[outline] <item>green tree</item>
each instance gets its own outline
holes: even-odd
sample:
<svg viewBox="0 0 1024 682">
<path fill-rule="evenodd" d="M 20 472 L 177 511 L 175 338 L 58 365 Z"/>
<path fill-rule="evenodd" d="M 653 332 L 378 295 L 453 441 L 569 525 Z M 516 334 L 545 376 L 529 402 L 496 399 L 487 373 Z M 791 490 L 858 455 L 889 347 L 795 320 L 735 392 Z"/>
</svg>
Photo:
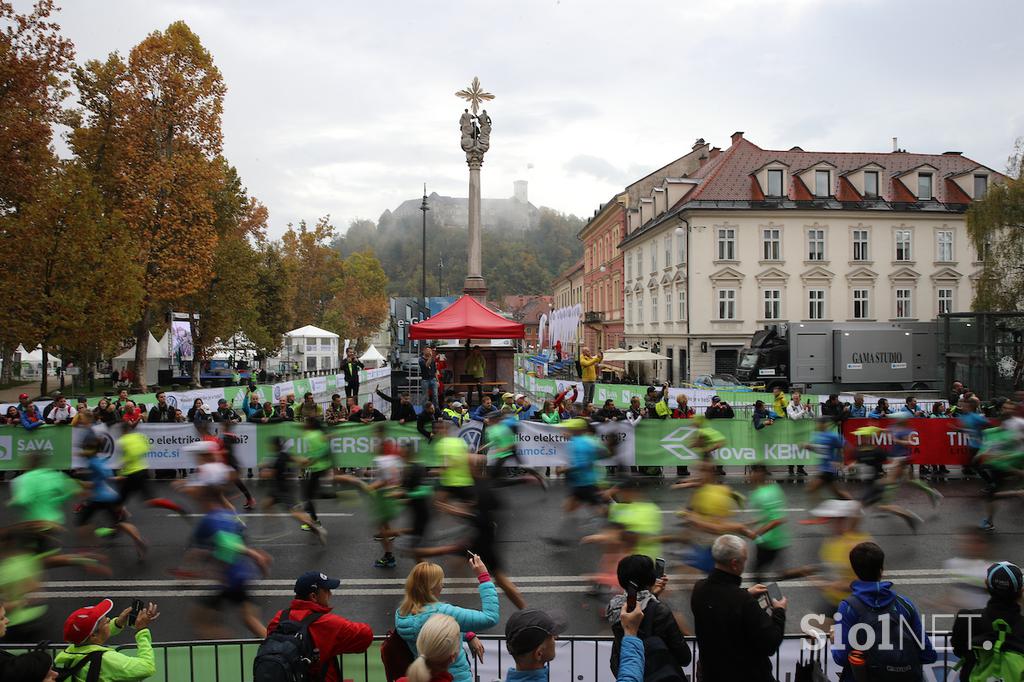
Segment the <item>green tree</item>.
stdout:
<svg viewBox="0 0 1024 682">
<path fill-rule="evenodd" d="M 327 308 L 323 322 L 326 329 L 351 340 L 356 347 L 361 346 L 365 338 L 374 334 L 388 316 L 387 277 L 377 257 L 370 251 L 352 253 L 344 262 L 340 275 L 333 283 L 334 295 Z"/>
<path fill-rule="evenodd" d="M 325 313 L 335 294 L 334 282 L 343 269 L 341 254 L 329 245 L 334 238 L 335 231 L 328 216 L 324 216 L 311 228 L 304 221 L 300 221 L 297 229 L 290 224 L 282 239 L 282 255 L 289 282 L 287 293 L 289 308 L 298 327 L 309 324 L 322 326 Z"/>
</svg>

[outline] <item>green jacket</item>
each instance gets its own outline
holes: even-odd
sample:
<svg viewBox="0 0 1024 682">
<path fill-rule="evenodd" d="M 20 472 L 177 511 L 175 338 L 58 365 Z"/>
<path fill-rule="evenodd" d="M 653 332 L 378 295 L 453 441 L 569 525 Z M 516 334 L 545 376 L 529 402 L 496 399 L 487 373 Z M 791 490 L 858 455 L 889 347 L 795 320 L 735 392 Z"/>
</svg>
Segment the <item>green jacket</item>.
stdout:
<svg viewBox="0 0 1024 682">
<path fill-rule="evenodd" d="M 56 666 L 65 668 L 74 665 L 82 657 L 94 651 L 104 651 L 101 663 L 100 682 L 132 682 L 149 678 L 156 673 L 155 661 L 152 645 L 152 637 L 148 628 L 136 631 L 135 638 L 137 649 L 137 655 L 129 656 L 108 647 L 94 645 L 70 646 L 57 654 L 54 661 Z M 83 682 L 87 679 L 88 666 L 84 666 L 73 678 L 78 682 Z M 121 633 L 121 629 L 117 627 L 115 619 L 110 621 L 111 636 Z"/>
</svg>

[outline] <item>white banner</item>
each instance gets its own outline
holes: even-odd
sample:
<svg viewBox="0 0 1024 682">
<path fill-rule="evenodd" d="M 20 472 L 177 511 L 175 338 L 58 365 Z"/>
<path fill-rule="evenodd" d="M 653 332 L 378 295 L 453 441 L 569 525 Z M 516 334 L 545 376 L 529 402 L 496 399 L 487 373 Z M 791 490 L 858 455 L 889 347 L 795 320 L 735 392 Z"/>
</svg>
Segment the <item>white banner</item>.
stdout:
<svg viewBox="0 0 1024 682">
<path fill-rule="evenodd" d="M 171 424 L 144 424 L 139 425 L 137 430 L 149 439 L 147 462 L 151 470 L 195 468 L 195 462 L 187 447 L 199 441 L 201 437 L 191 423 Z M 122 424 L 116 424 L 110 427 L 100 423 L 93 427 L 100 440 L 100 455 L 110 467 L 116 469 L 121 465 L 122 454 L 117 440 L 124 434 Z M 257 464 L 256 424 L 237 424 L 233 430 L 241 442 L 235 446 L 234 453 L 241 467 L 255 468 Z M 86 465 L 85 460 L 80 455 L 82 439 L 87 435 L 84 428 L 72 428 L 72 468 L 80 468 Z M 211 431 L 217 434 L 219 425 L 211 424 Z"/>
<path fill-rule="evenodd" d="M 569 431 L 563 427 L 531 421 L 521 421 L 518 426 L 517 452 L 524 465 L 532 467 L 549 467 L 569 465 L 568 447 Z M 634 427 L 627 422 L 609 422 L 596 425 L 597 434 L 607 445 L 612 457 L 603 462 L 607 465 L 619 464 L 627 467 L 632 464 L 635 447 Z M 516 466 L 516 461 L 510 461 L 509 466 Z"/>
</svg>

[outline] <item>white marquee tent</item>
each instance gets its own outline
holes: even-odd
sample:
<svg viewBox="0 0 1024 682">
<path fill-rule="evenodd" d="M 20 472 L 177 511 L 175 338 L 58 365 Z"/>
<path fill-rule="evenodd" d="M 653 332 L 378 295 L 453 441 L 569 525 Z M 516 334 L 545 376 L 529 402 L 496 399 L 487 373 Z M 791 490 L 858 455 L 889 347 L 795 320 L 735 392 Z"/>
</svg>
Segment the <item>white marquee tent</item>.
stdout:
<svg viewBox="0 0 1024 682">
<path fill-rule="evenodd" d="M 148 336 L 147 351 L 147 361 L 146 382 L 150 385 L 158 384 L 158 371 L 162 369 L 166 370 L 171 368 L 167 332 L 159 342 L 150 332 Z M 136 347 L 135 345 L 116 357 L 112 361 L 114 369 L 121 371 L 129 367 L 134 367 Z"/>
</svg>

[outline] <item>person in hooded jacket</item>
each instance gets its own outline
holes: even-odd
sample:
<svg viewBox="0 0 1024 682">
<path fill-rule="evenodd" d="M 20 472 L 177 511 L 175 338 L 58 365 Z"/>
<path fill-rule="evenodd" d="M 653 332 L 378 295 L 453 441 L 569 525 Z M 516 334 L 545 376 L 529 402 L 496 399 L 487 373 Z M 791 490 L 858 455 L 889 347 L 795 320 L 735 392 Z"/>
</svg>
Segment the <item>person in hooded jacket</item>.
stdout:
<svg viewBox="0 0 1024 682">
<path fill-rule="evenodd" d="M 985 585 L 990 598 L 983 609 L 963 609 L 957 612 L 953 625 L 951 643 L 954 652 L 964 663 L 958 679 L 968 680 L 977 662 L 974 649 L 984 649 L 986 643 L 997 641 L 999 635 L 994 624 L 998 619 L 1004 621 L 1010 630 L 1006 637 L 1002 650 L 1024 655 L 1024 617 L 1022 617 L 1020 601 L 1024 587 L 1024 576 L 1018 566 L 1005 560 L 991 565 L 987 568 Z"/>
<path fill-rule="evenodd" d="M 937 660 L 937 654 L 923 626 L 919 612 L 910 600 L 892 590 L 892 582 L 882 580 L 885 553 L 875 542 L 863 542 L 854 547 L 849 553 L 850 563 L 857 578 L 850 585 L 852 594 L 840 603 L 836 620 L 842 622 L 842 627 L 837 629 L 836 641 L 832 653 L 834 661 L 842 668 L 840 682 L 852 682 L 857 679 L 851 667 L 849 654 L 854 648 L 850 641 L 849 633 L 862 619 L 862 614 L 869 610 L 878 613 L 890 613 L 893 608 L 900 615 L 892 614 L 890 622 L 902 627 L 905 622 L 912 632 L 890 632 L 888 640 L 896 646 L 915 646 L 915 640 L 923 642 L 924 646 L 919 648 L 917 673 L 922 675 L 923 665 L 933 663 Z"/>
<path fill-rule="evenodd" d="M 618 583 L 625 590 L 633 586 L 637 591 L 636 604 L 644 613 L 640 630 L 648 636 L 657 636 L 661 638 L 678 666 L 683 669 L 691 663 L 692 654 L 671 608 L 659 599 L 667 584 L 667 578 L 656 574 L 654 561 L 647 555 L 635 554 L 620 559 L 617 569 Z M 610 658 L 610 670 L 618 676 L 622 641 L 625 634 L 621 620 L 621 614 L 627 603 L 627 594 L 623 593 L 614 597 L 607 606 L 606 615 L 615 637 Z"/>
</svg>

